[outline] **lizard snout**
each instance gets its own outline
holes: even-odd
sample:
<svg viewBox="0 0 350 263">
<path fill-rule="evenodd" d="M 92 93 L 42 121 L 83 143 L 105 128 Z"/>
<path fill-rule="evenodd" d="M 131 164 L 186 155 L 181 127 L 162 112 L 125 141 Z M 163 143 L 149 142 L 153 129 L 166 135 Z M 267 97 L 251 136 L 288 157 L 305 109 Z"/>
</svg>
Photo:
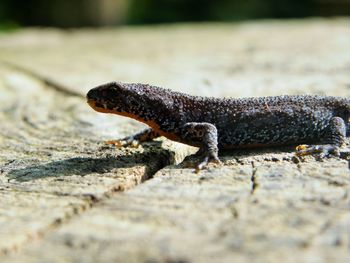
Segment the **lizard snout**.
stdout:
<svg viewBox="0 0 350 263">
<path fill-rule="evenodd" d="M 88 92 L 86 96 L 88 100 L 95 100 L 99 97 L 99 93 L 97 89 L 96 91 L 95 87 L 94 89 L 92 89 Z"/>
</svg>

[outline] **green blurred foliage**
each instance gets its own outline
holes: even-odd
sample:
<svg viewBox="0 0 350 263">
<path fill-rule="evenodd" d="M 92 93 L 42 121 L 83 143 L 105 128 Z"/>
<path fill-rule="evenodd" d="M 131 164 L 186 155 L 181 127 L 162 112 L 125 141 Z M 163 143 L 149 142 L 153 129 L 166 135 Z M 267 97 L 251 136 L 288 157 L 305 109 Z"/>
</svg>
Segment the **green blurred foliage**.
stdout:
<svg viewBox="0 0 350 263">
<path fill-rule="evenodd" d="M 132 0 L 129 9 L 128 19 L 130 23 L 154 23 L 165 22 L 188 21 L 227 21 L 247 19 L 266 18 L 280 18 L 303 17 L 308 16 L 312 14 L 312 0 L 223 0 L 218 0 L 214 1 L 210 0 Z"/>
<path fill-rule="evenodd" d="M 63 0 L 1 0 L 9 3 L 7 8 L 8 16 L 13 20 L 18 22 L 23 25 L 56 25 L 57 20 L 61 22 L 62 25 L 68 24 L 72 24 L 72 20 L 81 20 L 83 15 L 83 10 L 76 7 L 84 6 L 84 0 L 71 0 L 69 1 Z"/>
<path fill-rule="evenodd" d="M 8 2 L 6 1 L 1 1 L 0 4 L 0 31 L 7 31 L 12 30 L 17 28 L 19 26 L 14 22 L 16 21 L 10 20 L 10 19 L 8 15 Z"/>
<path fill-rule="evenodd" d="M 5 20 L 6 18 L 6 14 L 5 16 L 6 12 L 6 6 L 7 2 L 3 1 L 1 1 L 0 4 L 0 22 Z"/>
<path fill-rule="evenodd" d="M 0 0 L 2 4 L 7 6 L 6 11 L 6 17 L 12 21 L 15 21 L 24 26 L 47 26 L 70 27 L 93 26 L 98 26 L 118 24 L 124 21 L 123 15 L 126 14 L 122 4 L 128 4 L 130 0 Z M 0 16 L 0 23 L 3 21 Z"/>
<path fill-rule="evenodd" d="M 25 26 L 55 26 L 64 27 L 97 26 L 121 24 L 134 24 L 163 23 L 193 21 L 233 21 L 250 19 L 271 18 L 294 18 L 312 16 L 350 15 L 350 0 L 234 0 L 0 0 L 0 28 L 17 24 Z"/>
</svg>

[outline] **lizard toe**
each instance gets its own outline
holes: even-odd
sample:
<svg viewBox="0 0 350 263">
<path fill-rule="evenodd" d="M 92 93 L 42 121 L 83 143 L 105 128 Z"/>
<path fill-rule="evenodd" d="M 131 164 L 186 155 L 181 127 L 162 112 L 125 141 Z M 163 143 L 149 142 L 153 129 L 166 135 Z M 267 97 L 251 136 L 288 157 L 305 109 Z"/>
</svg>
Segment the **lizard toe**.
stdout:
<svg viewBox="0 0 350 263">
<path fill-rule="evenodd" d="M 111 140 L 105 141 L 106 144 L 113 145 L 117 147 L 117 148 L 126 147 L 138 148 L 140 144 L 141 143 L 137 140 L 132 139 L 134 138 L 126 138 L 128 139 L 115 140 Z"/>
<path fill-rule="evenodd" d="M 113 145 L 119 148 L 119 147 L 123 147 L 123 142 L 119 140 L 110 140 L 103 142 L 106 144 Z"/>
<path fill-rule="evenodd" d="M 339 157 L 340 155 L 339 147 L 335 145 L 330 144 L 326 144 L 324 145 L 310 145 L 312 146 L 306 145 L 301 145 L 296 148 L 296 155 L 298 156 L 313 155 L 317 155 L 319 159 L 322 159 L 331 156 L 335 156 Z"/>
</svg>

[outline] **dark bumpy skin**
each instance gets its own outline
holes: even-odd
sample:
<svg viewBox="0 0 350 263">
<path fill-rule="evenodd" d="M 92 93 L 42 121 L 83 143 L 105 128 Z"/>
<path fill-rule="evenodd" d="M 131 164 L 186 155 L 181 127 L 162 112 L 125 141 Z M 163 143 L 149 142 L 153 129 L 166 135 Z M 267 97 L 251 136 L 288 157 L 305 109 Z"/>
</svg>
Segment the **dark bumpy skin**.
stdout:
<svg viewBox="0 0 350 263">
<path fill-rule="evenodd" d="M 284 96 L 236 99 L 223 99 L 192 96 L 153 86 L 142 84 L 128 84 L 113 82 L 90 89 L 87 95 L 89 105 L 97 111 L 130 117 L 147 124 L 150 128 L 120 141 L 110 141 L 110 143 L 118 144 L 123 146 L 151 140 L 159 136 L 164 136 L 172 140 L 198 147 L 200 148 L 197 154 L 203 157 L 202 162 L 197 165 L 197 169 L 201 169 L 210 161 L 219 162 L 218 155 L 218 149 L 284 145 L 319 142 L 323 145 L 302 145 L 297 147 L 297 155 L 316 153 L 323 155 L 339 153 L 338 147 L 342 145 L 349 130 L 350 100 L 345 98 L 335 97 L 309 96 Z"/>
</svg>

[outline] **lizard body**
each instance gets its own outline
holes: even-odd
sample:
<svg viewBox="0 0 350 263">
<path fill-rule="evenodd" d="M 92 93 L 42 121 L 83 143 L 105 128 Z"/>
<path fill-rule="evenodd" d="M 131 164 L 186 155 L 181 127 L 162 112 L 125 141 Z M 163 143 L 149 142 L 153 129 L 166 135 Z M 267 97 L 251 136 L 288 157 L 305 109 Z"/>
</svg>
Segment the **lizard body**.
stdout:
<svg viewBox="0 0 350 263">
<path fill-rule="evenodd" d="M 338 97 L 305 95 L 295 96 L 282 96 L 238 99 L 228 98 L 217 98 L 193 96 L 186 94 L 144 84 L 127 84 L 115 82 L 111 82 L 90 90 L 87 95 L 89 105 L 97 111 L 116 114 L 132 118 L 147 124 L 151 128 L 123 139 L 125 145 L 129 145 L 133 141 L 141 142 L 151 140 L 159 136 L 164 136 L 172 140 L 201 148 L 197 155 L 202 155 L 204 159 L 198 166 L 199 170 L 205 166 L 209 160 L 219 161 L 217 154 L 219 149 L 299 144 L 320 142 L 325 145 L 308 146 L 298 147 L 297 151 L 300 155 L 317 152 L 325 154 L 337 151 L 338 147 L 342 145 L 349 131 L 350 99 Z"/>
</svg>

